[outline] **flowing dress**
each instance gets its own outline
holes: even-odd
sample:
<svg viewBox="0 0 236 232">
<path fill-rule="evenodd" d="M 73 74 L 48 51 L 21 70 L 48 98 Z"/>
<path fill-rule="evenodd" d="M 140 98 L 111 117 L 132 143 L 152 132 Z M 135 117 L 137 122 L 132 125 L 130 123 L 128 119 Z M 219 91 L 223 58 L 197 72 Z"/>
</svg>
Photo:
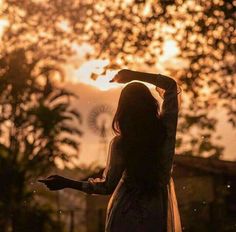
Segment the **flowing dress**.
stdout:
<svg viewBox="0 0 236 232">
<path fill-rule="evenodd" d="M 178 112 L 178 106 L 177 85 L 175 81 L 169 77 L 158 74 L 156 81 L 156 87 L 165 90 L 163 97 L 163 102 L 161 111 L 161 115 L 166 131 L 166 135 L 161 155 L 160 156 L 158 168 L 159 170 L 159 176 L 158 191 L 148 196 L 141 194 L 137 185 L 128 179 L 122 156 L 122 152 L 119 148 L 118 143 L 119 137 L 115 137 L 111 142 L 106 166 L 102 178 L 93 179 L 83 182 L 83 191 L 90 194 L 112 194 L 107 209 L 105 232 L 180 232 L 182 231 L 173 181 L 171 177 L 173 158 L 175 150 L 176 131 Z M 145 176 L 145 170 L 141 170 L 143 173 Z"/>
</svg>

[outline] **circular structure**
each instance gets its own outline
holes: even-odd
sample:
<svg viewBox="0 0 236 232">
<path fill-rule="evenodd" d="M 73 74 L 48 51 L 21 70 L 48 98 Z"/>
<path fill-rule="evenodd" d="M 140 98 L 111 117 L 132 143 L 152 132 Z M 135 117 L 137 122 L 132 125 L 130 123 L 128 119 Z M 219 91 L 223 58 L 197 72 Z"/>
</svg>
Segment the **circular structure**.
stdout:
<svg viewBox="0 0 236 232">
<path fill-rule="evenodd" d="M 103 105 L 99 105 L 93 108 L 88 117 L 88 124 L 91 130 L 95 133 L 99 135 L 103 138 L 105 138 L 106 137 L 109 130 L 110 130 L 113 113 L 113 111 L 112 107 L 106 104 L 101 104 Z"/>
</svg>

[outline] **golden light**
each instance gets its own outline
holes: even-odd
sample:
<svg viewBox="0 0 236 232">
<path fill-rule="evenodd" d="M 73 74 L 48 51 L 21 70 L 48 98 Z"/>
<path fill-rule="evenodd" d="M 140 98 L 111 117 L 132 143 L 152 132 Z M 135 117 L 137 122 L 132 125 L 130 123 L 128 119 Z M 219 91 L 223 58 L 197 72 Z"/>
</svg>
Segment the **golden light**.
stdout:
<svg viewBox="0 0 236 232">
<path fill-rule="evenodd" d="M 212 88 L 211 90 L 210 86 L 206 85 L 202 87 L 199 91 L 199 93 L 200 95 L 205 97 L 206 96 L 210 97 L 212 92 Z"/>
<path fill-rule="evenodd" d="M 99 89 L 103 91 L 119 87 L 119 84 L 115 83 L 111 83 L 109 82 L 115 75 L 118 71 L 119 70 L 107 70 L 105 71 L 106 66 L 110 65 L 109 64 L 109 60 L 95 59 L 96 60 L 91 60 L 86 62 L 80 66 L 80 68 L 74 71 L 74 77 L 73 81 L 82 83 L 90 85 Z M 92 76 L 93 74 L 97 75 L 96 79 L 93 79 Z"/>
<path fill-rule="evenodd" d="M 0 19 L 0 40 L 2 36 L 6 27 L 10 24 L 9 23 L 7 19 Z M 0 3 L 0 8 L 1 6 L 1 1 Z"/>
<path fill-rule="evenodd" d="M 57 23 L 58 29 L 59 27 L 62 31 L 66 32 L 70 32 L 71 28 L 68 21 L 64 20 L 61 21 Z"/>
<path fill-rule="evenodd" d="M 84 44 L 80 46 L 78 45 L 73 45 L 73 48 L 76 54 L 76 56 L 72 59 L 74 63 L 78 65 L 79 68 L 75 68 L 71 67 L 70 73 L 73 72 L 68 76 L 72 77 L 69 81 L 86 84 L 94 87 L 100 90 L 104 91 L 120 87 L 120 85 L 116 83 L 111 83 L 109 82 L 115 75 L 119 70 L 112 70 L 106 69 L 110 63 L 108 59 L 96 59 L 85 61 L 86 54 L 90 54 L 94 52 L 93 48 L 88 44 Z M 167 67 L 180 67 L 180 66 L 184 67 L 186 64 L 186 62 L 182 60 L 179 60 L 178 56 L 180 51 L 177 44 L 174 40 L 170 39 L 166 39 L 164 43 L 163 52 L 156 66 L 159 72 L 165 72 Z M 133 59 L 132 55 L 130 58 Z M 78 62 L 75 61 L 78 60 Z"/>
<path fill-rule="evenodd" d="M 5 28 L 9 25 L 9 21 L 8 20 L 4 18 L 0 18 L 0 40 L 3 35 Z M 0 12 L 1 12 L 3 5 L 4 1 L 2 0 L 0 0 Z"/>
<path fill-rule="evenodd" d="M 145 6 L 143 12 L 143 16 L 146 16 L 150 14 L 151 12 L 151 1 L 147 1 L 145 4 Z"/>
<path fill-rule="evenodd" d="M 161 56 L 161 60 L 164 61 L 166 61 L 177 56 L 178 55 L 180 51 L 177 45 L 177 42 L 173 40 L 169 39 L 164 42 L 163 49 L 163 55 Z"/>
</svg>

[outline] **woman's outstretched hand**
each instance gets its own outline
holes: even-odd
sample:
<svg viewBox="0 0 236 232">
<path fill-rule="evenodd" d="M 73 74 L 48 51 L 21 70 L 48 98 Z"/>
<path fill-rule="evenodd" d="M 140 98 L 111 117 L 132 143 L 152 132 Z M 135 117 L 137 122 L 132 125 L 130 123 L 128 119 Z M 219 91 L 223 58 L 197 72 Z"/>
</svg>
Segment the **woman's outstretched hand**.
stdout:
<svg viewBox="0 0 236 232">
<path fill-rule="evenodd" d="M 69 184 L 70 180 L 61 176 L 57 175 L 52 175 L 47 178 L 42 180 L 37 180 L 40 182 L 45 184 L 49 189 L 54 191 L 55 190 L 60 190 L 65 188 L 69 186 Z"/>
<path fill-rule="evenodd" d="M 117 73 L 111 81 L 110 79 L 110 82 L 125 83 L 131 82 L 131 81 L 135 80 L 134 75 L 133 75 L 131 70 L 125 69 L 123 69 Z"/>
</svg>

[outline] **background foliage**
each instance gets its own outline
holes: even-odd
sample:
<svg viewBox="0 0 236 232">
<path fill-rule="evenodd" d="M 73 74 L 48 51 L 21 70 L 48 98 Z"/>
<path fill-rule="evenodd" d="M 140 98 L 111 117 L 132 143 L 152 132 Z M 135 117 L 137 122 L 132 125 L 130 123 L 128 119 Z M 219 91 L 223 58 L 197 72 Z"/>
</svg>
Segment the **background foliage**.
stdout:
<svg viewBox="0 0 236 232">
<path fill-rule="evenodd" d="M 32 205 L 30 211 L 34 208 L 32 191 L 27 188 L 28 184 L 31 179 L 49 171 L 55 166 L 55 159 L 73 162 L 73 156 L 77 156 L 78 144 L 73 135 L 81 135 L 80 129 L 76 126 L 80 117 L 78 112 L 70 108 L 70 99 L 76 97 L 71 93 L 62 89 L 56 84 L 55 79 L 64 80 L 63 68 L 75 52 L 75 48 L 84 44 L 88 44 L 93 47 L 93 51 L 85 54 L 86 60 L 99 59 L 110 59 L 110 64 L 106 69 L 114 69 L 127 67 L 133 69 L 141 66 L 142 71 L 154 70 L 162 55 L 164 45 L 167 40 L 174 40 L 179 49 L 178 58 L 184 65 L 178 65 L 174 67 L 168 67 L 168 74 L 172 76 L 181 84 L 183 101 L 181 107 L 177 145 L 181 154 L 202 155 L 207 154 L 217 158 L 222 154 L 223 148 L 213 139 L 217 124 L 217 119 L 214 114 L 214 109 L 219 107 L 226 112 L 228 121 L 234 128 L 236 124 L 236 45 L 236 23 L 236 0 L 214 0 L 210 1 L 200 0 L 163 0 L 155 1 L 127 0 L 106 1 L 78 0 L 4 0 L 0 17 L 9 21 L 1 40 L 0 47 L 0 123 L 0 163 L 1 167 L 0 172 L 1 182 L 4 189 L 0 191 L 0 202 L 8 202 L 8 205 L 0 203 L 0 212 L 5 215 L 5 220 L 0 221 L 1 227 L 6 228 L 13 222 L 12 215 L 17 215 L 25 200 L 31 199 Z M 65 153 L 65 146 L 69 149 L 70 153 Z"/>
<path fill-rule="evenodd" d="M 54 168 L 56 159 L 66 164 L 68 161 L 73 162 L 73 158 L 77 158 L 79 142 L 73 135 L 81 136 L 81 132 L 78 127 L 80 120 L 80 116 L 78 112 L 71 108 L 70 103 L 71 98 L 75 98 L 75 95 L 61 88 L 54 83 L 51 77 L 51 72 L 59 71 L 55 67 L 46 65 L 37 66 L 40 61 L 29 62 L 23 49 L 18 49 L 1 55 L 0 63 L 1 72 L 0 81 L 0 123 L 0 180 L 1 184 L 0 199 L 0 227 L 5 231 L 9 231 L 9 226 L 15 231 L 30 231 L 29 223 L 31 215 L 34 210 L 38 209 L 37 213 L 34 213 L 36 222 L 32 223 L 39 229 L 48 226 L 48 231 L 52 231 L 56 225 L 52 217 L 50 220 L 50 208 L 40 208 L 40 205 L 34 202 L 34 191 L 30 184 L 35 182 L 39 176 L 46 175 Z M 74 125 L 70 126 L 72 120 Z M 39 227 L 35 225 L 43 224 Z M 27 222 L 27 226 L 23 222 Z"/>
<path fill-rule="evenodd" d="M 95 5 L 93 1 L 70 0 L 66 1 L 54 0 L 50 1 L 32 0 L 8 0 L 3 6 L 3 16 L 9 20 L 9 26 L 4 34 L 3 39 L 8 51 L 21 47 L 25 48 L 27 56 L 32 60 L 36 59 L 58 66 L 67 62 L 69 57 L 73 54 L 75 46 L 87 43 L 94 47 L 94 51 L 86 54 L 86 59 L 107 58 L 111 61 L 109 68 L 121 68 L 125 67 L 134 68 L 141 67 L 146 71 L 156 65 L 163 52 L 163 45 L 167 39 L 175 40 L 180 50 L 179 58 L 185 62 L 184 67 L 176 68 L 169 67 L 169 74 L 178 80 L 183 91 L 184 100 L 181 109 L 181 117 L 179 125 L 179 134 L 178 143 L 181 153 L 199 155 L 206 153 L 218 157 L 222 152 L 222 147 L 213 142 L 212 138 L 217 124 L 217 120 L 212 110 L 217 107 L 223 107 L 232 126 L 236 127 L 235 82 L 235 10 L 236 4 L 235 0 L 222 0 L 205 1 L 179 0 L 139 1 L 134 0 L 120 1 L 96 1 Z M 187 132 L 188 136 L 181 136 Z"/>
</svg>

